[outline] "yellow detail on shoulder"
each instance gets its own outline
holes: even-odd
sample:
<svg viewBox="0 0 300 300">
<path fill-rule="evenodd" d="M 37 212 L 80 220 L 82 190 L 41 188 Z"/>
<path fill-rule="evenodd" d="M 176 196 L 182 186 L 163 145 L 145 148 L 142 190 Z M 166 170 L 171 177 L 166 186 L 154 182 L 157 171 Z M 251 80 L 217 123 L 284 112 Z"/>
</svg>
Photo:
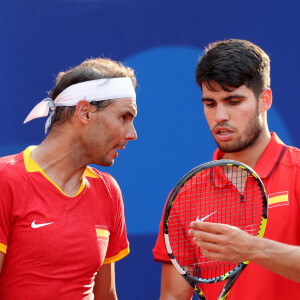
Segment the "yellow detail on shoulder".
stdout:
<svg viewBox="0 0 300 300">
<path fill-rule="evenodd" d="M 4 252 L 2 253 L 6 254 L 7 248 L 8 247 L 4 244 L 0 243 L 0 252 Z"/>
<path fill-rule="evenodd" d="M 129 245 L 127 248 L 122 250 L 116 255 L 112 257 L 109 257 L 104 260 L 103 264 L 107 264 L 118 261 L 119 260 L 120 260 L 129 254 L 130 250 L 129 249 Z"/>
</svg>

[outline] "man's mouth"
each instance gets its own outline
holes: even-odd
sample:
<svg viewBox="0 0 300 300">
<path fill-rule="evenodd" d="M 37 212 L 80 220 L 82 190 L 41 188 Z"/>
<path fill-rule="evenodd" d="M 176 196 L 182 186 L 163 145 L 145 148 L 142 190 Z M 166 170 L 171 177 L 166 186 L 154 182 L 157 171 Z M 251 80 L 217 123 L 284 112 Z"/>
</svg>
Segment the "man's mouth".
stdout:
<svg viewBox="0 0 300 300">
<path fill-rule="evenodd" d="M 220 135 L 224 135 L 233 133 L 233 130 L 229 129 L 231 128 L 223 127 L 216 127 L 214 131 L 214 133 Z"/>
<path fill-rule="evenodd" d="M 233 130 L 227 127 L 221 126 L 223 127 L 219 126 L 221 127 L 216 127 L 213 132 L 214 132 L 214 136 L 218 139 L 222 141 L 226 141 L 231 139 L 234 132 Z"/>
<path fill-rule="evenodd" d="M 122 150 L 124 150 L 126 145 L 122 145 L 124 146 L 119 146 L 115 147 L 115 149 Z"/>
</svg>

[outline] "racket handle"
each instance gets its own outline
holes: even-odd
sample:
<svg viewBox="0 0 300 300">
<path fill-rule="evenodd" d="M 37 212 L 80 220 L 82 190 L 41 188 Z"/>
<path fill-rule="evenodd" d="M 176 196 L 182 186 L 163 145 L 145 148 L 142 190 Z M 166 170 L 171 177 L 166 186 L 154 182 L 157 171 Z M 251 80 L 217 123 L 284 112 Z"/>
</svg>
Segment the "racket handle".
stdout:
<svg viewBox="0 0 300 300">
<path fill-rule="evenodd" d="M 207 300 L 202 291 L 198 288 L 197 284 L 195 284 L 195 286 L 193 288 L 196 294 L 200 300 Z"/>
<path fill-rule="evenodd" d="M 219 300 L 225 300 L 227 297 L 233 285 L 243 270 L 246 268 L 247 264 L 243 264 L 243 265 L 239 272 L 233 277 L 228 279 L 228 280 L 224 286 L 222 290 L 218 299 Z"/>
<path fill-rule="evenodd" d="M 192 280 L 188 277 L 184 275 L 183 276 L 183 277 L 189 284 L 191 286 L 198 297 L 199 300 L 207 300 L 204 294 L 200 288 L 198 286 L 196 282 Z"/>
</svg>

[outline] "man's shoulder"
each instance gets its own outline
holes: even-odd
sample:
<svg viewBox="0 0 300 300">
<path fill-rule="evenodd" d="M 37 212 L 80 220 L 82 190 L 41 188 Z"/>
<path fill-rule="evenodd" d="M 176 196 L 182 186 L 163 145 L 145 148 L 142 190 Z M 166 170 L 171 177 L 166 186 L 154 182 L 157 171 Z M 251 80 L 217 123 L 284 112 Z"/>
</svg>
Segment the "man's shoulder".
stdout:
<svg viewBox="0 0 300 300">
<path fill-rule="evenodd" d="M 0 183 L 3 188 L 3 184 L 8 184 L 7 186 L 13 185 L 17 185 L 24 181 L 24 179 L 26 176 L 26 171 L 24 163 L 23 154 L 19 153 L 20 154 L 16 154 L 3 157 L 0 158 Z"/>
<path fill-rule="evenodd" d="M 110 174 L 100 171 L 94 167 L 88 165 L 85 171 L 84 176 L 88 178 L 93 178 L 103 180 L 114 180 L 114 179 Z"/>
<path fill-rule="evenodd" d="M 279 155 L 277 159 L 277 164 L 288 167 L 292 167 L 299 166 L 300 168 L 300 149 L 294 146 L 288 145 L 287 145 L 279 138 L 275 132 L 272 132 L 271 135 L 272 136 L 271 141 L 269 144 L 270 146 L 267 147 L 268 152 L 267 152 L 270 157 L 273 153 L 276 159 L 276 155 Z"/>
<path fill-rule="evenodd" d="M 296 147 L 292 146 L 286 146 L 286 150 L 282 161 L 283 164 L 291 166 L 295 166 L 296 165 L 300 167 L 300 149 Z"/>
<path fill-rule="evenodd" d="M 296 153 L 294 154 L 300 156 L 300 149 L 294 146 L 286 146 L 290 151 Z"/>
<path fill-rule="evenodd" d="M 103 183 L 110 189 L 119 190 L 119 186 L 116 180 L 109 174 L 105 172 L 100 171 L 94 167 L 88 166 L 84 174 L 85 177 L 92 180 L 96 179 L 96 182 Z"/>
<path fill-rule="evenodd" d="M 24 165 L 23 162 L 24 161 L 22 152 L 17 154 L 10 155 L 8 156 L 0 157 L 0 172 L 4 170 L 7 170 L 11 168 L 16 169 Z"/>
</svg>

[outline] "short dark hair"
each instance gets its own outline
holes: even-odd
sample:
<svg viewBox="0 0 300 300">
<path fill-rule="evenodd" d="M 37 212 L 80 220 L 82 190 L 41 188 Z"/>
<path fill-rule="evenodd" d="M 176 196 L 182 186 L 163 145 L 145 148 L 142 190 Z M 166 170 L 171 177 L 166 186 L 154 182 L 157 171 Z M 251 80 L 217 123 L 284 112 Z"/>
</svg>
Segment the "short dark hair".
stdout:
<svg viewBox="0 0 300 300">
<path fill-rule="evenodd" d="M 270 60 L 268 55 L 258 46 L 246 40 L 230 39 L 209 44 L 209 46 L 205 49 L 204 54 L 199 60 L 196 70 L 196 81 L 202 89 L 203 82 L 209 90 L 213 90 L 212 86 L 209 82 L 213 81 L 217 82 L 224 91 L 231 91 L 230 87 L 236 88 L 245 85 L 252 90 L 257 98 L 258 98 L 262 91 L 270 87 Z"/>
<path fill-rule="evenodd" d="M 56 79 L 56 85 L 50 93 L 49 91 L 49 96 L 54 100 L 63 90 L 72 85 L 82 82 L 99 79 L 108 78 L 128 77 L 132 79 L 134 87 L 136 87 L 136 78 L 134 74 L 134 70 L 128 67 L 125 67 L 122 63 L 105 58 L 95 58 L 86 60 L 76 67 L 72 68 L 65 72 L 60 72 Z M 71 120 L 71 118 L 75 111 L 76 106 L 63 106 L 57 107 L 55 109 L 54 115 L 52 116 L 50 128 L 54 125 L 59 125 Z M 110 105 L 113 100 L 109 99 L 102 101 L 96 101 L 97 100 L 89 102 L 95 106 L 97 110 L 101 110 Z"/>
</svg>

